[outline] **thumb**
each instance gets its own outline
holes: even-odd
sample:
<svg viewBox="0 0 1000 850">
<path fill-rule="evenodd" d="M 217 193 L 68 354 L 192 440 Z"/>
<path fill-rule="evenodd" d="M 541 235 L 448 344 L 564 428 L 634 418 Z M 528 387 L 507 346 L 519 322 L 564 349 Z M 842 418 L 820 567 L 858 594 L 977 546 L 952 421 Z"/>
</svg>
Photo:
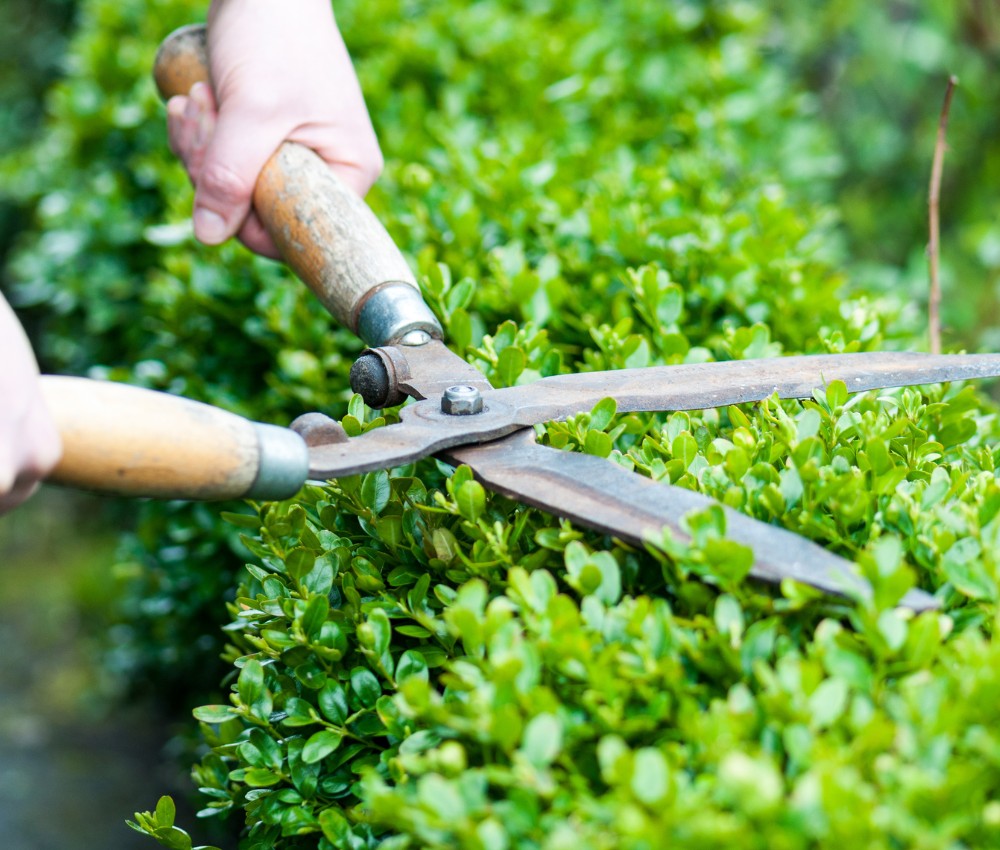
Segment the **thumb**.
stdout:
<svg viewBox="0 0 1000 850">
<path fill-rule="evenodd" d="M 204 158 L 195 183 L 195 207 L 193 217 L 195 234 L 201 242 L 212 245 L 224 242 L 239 231 L 249 214 L 255 185 L 262 168 L 280 145 L 282 138 L 280 134 L 268 133 L 262 122 L 254 120 L 252 113 L 231 103 L 223 103 L 218 113 L 212 138 L 206 149 Z"/>
</svg>

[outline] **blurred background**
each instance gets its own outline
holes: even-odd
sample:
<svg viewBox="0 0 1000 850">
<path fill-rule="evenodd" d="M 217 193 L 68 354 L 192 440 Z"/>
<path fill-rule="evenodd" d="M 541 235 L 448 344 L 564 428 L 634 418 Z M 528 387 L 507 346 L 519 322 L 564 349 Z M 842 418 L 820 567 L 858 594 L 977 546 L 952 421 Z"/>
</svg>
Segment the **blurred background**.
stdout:
<svg viewBox="0 0 1000 850">
<path fill-rule="evenodd" d="M 358 343 L 300 306 L 275 268 L 228 246 L 206 261 L 197 260 L 184 219 L 191 199 L 185 178 L 166 150 L 162 113 L 147 75 L 156 43 L 175 26 L 203 18 L 205 4 L 182 0 L 5 0 L 0 6 L 0 286 L 21 313 L 46 371 L 115 378 L 192 395 L 259 418 L 287 421 L 286 410 L 315 406 L 314 388 L 351 361 Z M 219 699 L 225 606 L 234 570 L 246 557 L 236 532 L 219 527 L 217 507 L 123 504 L 50 489 L 14 516 L 0 518 L 0 638 L 0 830 L 7 846 L 27 850 L 148 846 L 125 827 L 122 819 L 168 790 L 180 801 L 191 706 Z M 921 326 L 927 290 L 927 193 L 936 130 L 948 75 L 961 79 L 951 110 L 941 201 L 945 342 L 947 349 L 1000 349 L 1000 223 L 996 198 L 999 182 L 1000 4 L 991 0 L 935 0 L 877 3 L 866 0 L 689 4 L 725 7 L 742 21 L 737 43 L 754 52 L 755 88 L 701 107 L 717 121 L 747 126 L 760 179 L 776 179 L 823 224 L 824 251 L 850 286 L 891 293 L 910 303 L 910 325 Z M 366 90 L 379 102 L 380 66 L 365 53 L 371 38 L 359 29 L 347 33 Z M 207 315 L 240 329 L 254 347 L 228 350 Z M 417 4 L 380 2 L 370 14 L 385 20 Z M 394 133 L 384 136 L 393 181 L 393 156 L 405 149 Z M 376 124 L 385 128 L 400 116 L 373 108 Z M 335 4 L 350 26 L 360 3 Z M 322 399 L 333 410 L 347 398 L 342 392 Z M 769 135 L 770 122 L 784 122 L 780 140 Z M 419 134 L 405 140 L 411 152 L 423 143 Z"/>
<path fill-rule="evenodd" d="M 175 783 L 180 771 L 167 755 L 170 723 L 153 704 L 132 704 L 115 699 L 121 683 L 109 681 L 94 639 L 113 627 L 114 590 L 109 590 L 108 570 L 115 561 L 120 516 L 103 500 L 47 487 L 14 517 L 0 518 L 0 600 L 4 613 L 0 623 L 0 826 L 6 847 L 27 849 L 142 847 L 149 843 L 126 827 L 123 815 L 147 806 L 152 796 Z M 79 6 L 74 0 L 5 0 L 0 6 L 0 158 L 34 143 L 44 123 L 46 89 L 65 72 L 65 58 Z M 0 267 L 4 265 L 17 236 L 33 219 L 30 208 L 10 199 L 0 185 Z"/>
</svg>

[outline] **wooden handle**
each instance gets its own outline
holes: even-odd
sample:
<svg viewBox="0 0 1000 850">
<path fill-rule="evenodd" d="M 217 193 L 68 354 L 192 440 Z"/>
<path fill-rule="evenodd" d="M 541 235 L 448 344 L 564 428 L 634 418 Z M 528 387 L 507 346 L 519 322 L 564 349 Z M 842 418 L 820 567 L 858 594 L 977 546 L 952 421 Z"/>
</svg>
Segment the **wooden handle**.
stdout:
<svg viewBox="0 0 1000 850">
<path fill-rule="evenodd" d="M 212 500 L 237 498 L 282 499 L 293 496 L 305 481 L 308 471 L 308 451 L 302 439 L 290 430 L 252 422 L 227 411 L 171 395 L 117 383 L 65 377 L 42 376 L 42 391 L 63 439 L 63 458 L 49 480 L 60 484 L 120 495 L 178 499 Z"/>
<path fill-rule="evenodd" d="M 440 339 L 440 325 L 420 296 L 414 276 L 394 242 L 364 201 L 345 185 L 314 152 L 296 143 L 285 142 L 266 164 L 258 179 L 253 198 L 254 208 L 287 263 L 337 319 L 374 347 L 399 340 L 412 331 L 421 331 Z M 196 81 L 210 82 L 205 31 L 201 25 L 183 27 L 168 36 L 159 49 L 154 65 L 154 78 L 163 98 L 187 93 Z"/>
</svg>

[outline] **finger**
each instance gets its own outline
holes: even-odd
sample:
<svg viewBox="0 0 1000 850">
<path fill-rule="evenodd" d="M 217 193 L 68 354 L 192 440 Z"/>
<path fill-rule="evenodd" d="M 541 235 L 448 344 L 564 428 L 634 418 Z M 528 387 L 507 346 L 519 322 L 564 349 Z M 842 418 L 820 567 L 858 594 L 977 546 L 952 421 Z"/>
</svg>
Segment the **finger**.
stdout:
<svg viewBox="0 0 1000 850">
<path fill-rule="evenodd" d="M 51 473 L 62 458 L 63 448 L 61 436 L 48 408 L 42 398 L 39 397 L 31 409 L 26 420 L 26 432 L 31 435 L 27 459 L 23 466 L 23 473 L 36 479 L 42 479 Z"/>
<path fill-rule="evenodd" d="M 0 483 L 0 514 L 8 512 L 19 506 L 34 493 L 42 479 L 55 468 L 61 454 L 61 446 L 58 435 L 51 424 L 47 420 L 47 414 L 39 417 L 30 417 L 26 424 L 30 428 L 41 429 L 32 436 L 31 445 L 26 449 L 26 453 L 17 463 L 9 456 L 0 459 L 0 468 L 9 472 L 13 469 L 18 470 L 15 477 L 6 477 Z"/>
<path fill-rule="evenodd" d="M 361 197 L 365 197 L 376 181 L 381 172 L 381 164 L 376 168 L 366 165 L 347 163 L 332 163 L 329 168 L 351 189 Z"/>
<path fill-rule="evenodd" d="M 381 173 L 382 163 L 381 154 L 376 147 L 376 154 L 369 157 L 368 164 L 364 166 L 337 162 L 328 165 L 330 169 L 346 186 L 363 198 Z M 237 236 L 241 243 L 254 252 L 273 259 L 280 259 L 280 253 L 257 214 L 252 208 L 243 225 L 238 232 Z"/>
<path fill-rule="evenodd" d="M 196 236 L 205 244 L 219 244 L 237 233 L 243 225 L 249 213 L 256 180 L 264 165 L 278 147 L 283 137 L 280 133 L 269 133 L 267 126 L 255 117 L 254 111 L 231 102 L 223 103 L 215 121 L 214 132 L 200 165 L 196 186 L 194 224 Z"/>
<path fill-rule="evenodd" d="M 168 137 L 171 150 L 178 156 L 187 171 L 192 183 L 196 185 L 203 163 L 205 154 L 214 130 L 216 112 L 214 99 L 209 87 L 203 83 L 196 83 L 187 96 L 176 96 L 168 101 L 167 112 Z"/>
<path fill-rule="evenodd" d="M 166 105 L 167 117 L 168 140 L 169 148 L 182 162 L 186 163 L 186 152 L 189 146 L 187 137 L 190 123 L 185 120 L 185 114 L 188 101 L 187 96 L 178 95 L 169 99 Z"/>
<path fill-rule="evenodd" d="M 364 113 L 364 120 L 355 122 L 348 126 L 304 126 L 295 131 L 292 138 L 315 151 L 337 177 L 361 197 L 365 196 L 380 176 L 384 167 L 384 159 L 371 124 Z"/>
<path fill-rule="evenodd" d="M 195 83 L 186 102 L 183 123 L 182 143 L 184 147 L 184 162 L 192 182 L 196 187 L 200 178 L 208 148 L 212 139 L 217 118 L 217 112 L 214 97 L 209 86 L 204 83 Z"/>
<path fill-rule="evenodd" d="M 261 255 L 274 259 L 280 258 L 280 254 L 257 214 L 251 210 L 238 234 L 239 240 L 252 251 Z"/>
<path fill-rule="evenodd" d="M 38 488 L 38 482 L 32 478 L 17 481 L 12 489 L 6 494 L 0 497 L 0 515 L 7 513 L 25 502 Z"/>
</svg>

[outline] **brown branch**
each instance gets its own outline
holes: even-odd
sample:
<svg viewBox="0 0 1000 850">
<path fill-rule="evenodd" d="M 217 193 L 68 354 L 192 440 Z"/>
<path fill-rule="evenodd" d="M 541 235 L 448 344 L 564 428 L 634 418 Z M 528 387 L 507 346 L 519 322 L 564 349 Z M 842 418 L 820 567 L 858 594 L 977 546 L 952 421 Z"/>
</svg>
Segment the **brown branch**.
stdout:
<svg viewBox="0 0 1000 850">
<path fill-rule="evenodd" d="M 929 309 L 929 326 L 930 348 L 932 353 L 939 354 L 941 350 L 941 336 L 940 309 L 941 295 L 939 273 L 940 236 L 939 213 L 940 186 L 943 167 L 943 160 L 946 147 L 946 131 L 949 112 L 954 89 L 959 80 L 953 74 L 948 81 L 940 116 L 933 159 L 928 200 L 929 212 L 929 240 L 928 245 L 930 280 Z"/>
</svg>

